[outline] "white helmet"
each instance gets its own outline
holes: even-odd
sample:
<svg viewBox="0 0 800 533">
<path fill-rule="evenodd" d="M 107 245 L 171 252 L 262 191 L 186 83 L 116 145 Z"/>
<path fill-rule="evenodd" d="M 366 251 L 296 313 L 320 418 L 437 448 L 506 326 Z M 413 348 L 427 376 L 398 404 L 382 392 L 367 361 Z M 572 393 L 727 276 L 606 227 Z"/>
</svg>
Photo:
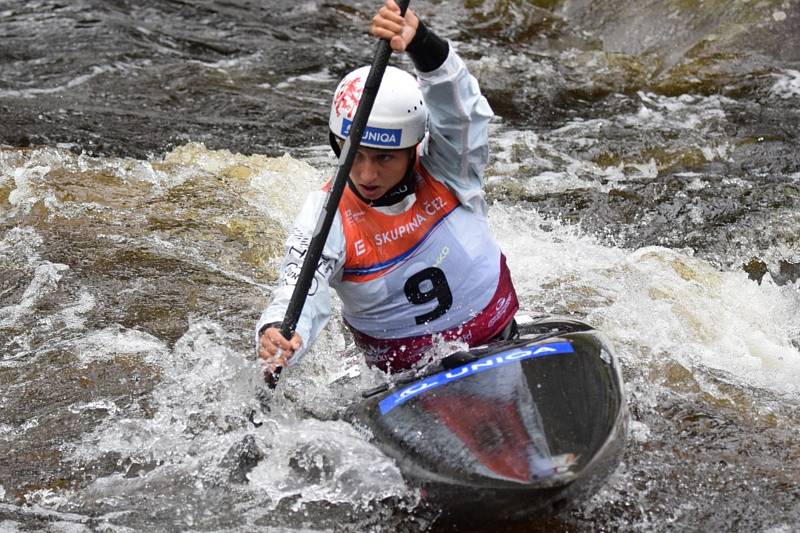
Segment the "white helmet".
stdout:
<svg viewBox="0 0 800 533">
<path fill-rule="evenodd" d="M 414 146 L 422 140 L 426 131 L 427 112 L 417 80 L 407 72 L 394 67 L 387 66 L 361 141 L 361 145 L 381 149 L 400 149 Z M 346 139 L 363 91 L 370 67 L 364 66 L 353 71 L 343 78 L 335 92 L 330 112 L 329 125 L 332 134 L 341 139 Z"/>
</svg>

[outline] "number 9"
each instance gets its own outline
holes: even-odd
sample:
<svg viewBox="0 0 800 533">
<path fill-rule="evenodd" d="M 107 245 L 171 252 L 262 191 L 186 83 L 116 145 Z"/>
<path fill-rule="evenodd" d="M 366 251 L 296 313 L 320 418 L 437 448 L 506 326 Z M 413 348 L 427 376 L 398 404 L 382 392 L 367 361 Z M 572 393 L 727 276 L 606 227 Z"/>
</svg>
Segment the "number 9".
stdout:
<svg viewBox="0 0 800 533">
<path fill-rule="evenodd" d="M 445 314 L 452 305 L 453 300 L 452 294 L 443 271 L 435 267 L 429 267 L 418 272 L 410 277 L 404 285 L 404 292 L 410 303 L 417 305 L 427 303 L 434 300 L 438 300 L 438 306 L 429 312 L 415 317 L 416 324 L 423 324 L 434 320 Z"/>
</svg>

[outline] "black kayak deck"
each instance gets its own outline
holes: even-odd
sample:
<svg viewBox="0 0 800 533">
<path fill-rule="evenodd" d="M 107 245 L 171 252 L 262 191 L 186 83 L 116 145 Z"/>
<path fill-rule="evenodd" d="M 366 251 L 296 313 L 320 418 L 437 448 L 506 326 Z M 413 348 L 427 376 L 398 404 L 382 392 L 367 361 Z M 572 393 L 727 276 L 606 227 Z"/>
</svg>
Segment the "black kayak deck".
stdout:
<svg viewBox="0 0 800 533">
<path fill-rule="evenodd" d="M 419 376 L 398 376 L 392 385 L 368 392 L 354 414 L 355 421 L 371 430 L 376 445 L 395 460 L 409 483 L 422 489 L 427 501 L 453 519 L 473 521 L 488 517 L 497 519 L 499 513 L 511 520 L 528 516 L 555 512 L 597 491 L 622 458 L 627 426 L 627 415 L 621 373 L 611 347 L 603 335 L 583 322 L 564 317 L 543 317 L 521 321 L 518 338 L 452 354 Z"/>
</svg>

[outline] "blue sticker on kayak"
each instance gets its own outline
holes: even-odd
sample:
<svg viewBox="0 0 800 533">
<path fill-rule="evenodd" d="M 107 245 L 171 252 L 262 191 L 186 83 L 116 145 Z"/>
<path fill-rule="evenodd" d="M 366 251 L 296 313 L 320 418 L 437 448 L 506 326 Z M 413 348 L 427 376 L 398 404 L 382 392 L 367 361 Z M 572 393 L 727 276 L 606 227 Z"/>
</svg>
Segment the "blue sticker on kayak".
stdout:
<svg viewBox="0 0 800 533">
<path fill-rule="evenodd" d="M 491 355 L 477 360 L 473 362 L 426 378 L 403 388 L 381 400 L 379 404 L 380 412 L 384 415 L 408 400 L 424 392 L 456 380 L 488 370 L 513 363 L 517 361 L 545 356 L 574 353 L 571 343 L 562 341 L 558 342 L 519 348 Z"/>
<path fill-rule="evenodd" d="M 365 128 L 361 141 L 376 145 L 388 147 L 397 147 L 401 144 L 402 129 L 391 129 L 372 127 Z M 340 134 L 344 137 L 348 137 L 352 121 L 344 119 L 342 125 Z"/>
</svg>

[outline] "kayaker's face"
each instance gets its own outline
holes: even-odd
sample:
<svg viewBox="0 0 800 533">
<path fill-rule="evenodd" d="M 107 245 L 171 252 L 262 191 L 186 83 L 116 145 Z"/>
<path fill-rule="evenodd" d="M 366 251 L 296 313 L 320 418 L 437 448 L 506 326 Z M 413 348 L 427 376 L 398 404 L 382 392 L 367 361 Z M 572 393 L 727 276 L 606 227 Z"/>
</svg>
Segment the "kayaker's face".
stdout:
<svg viewBox="0 0 800 533">
<path fill-rule="evenodd" d="M 369 200 L 376 200 L 382 196 L 400 182 L 403 178 L 411 161 L 413 148 L 394 150 L 386 150 L 360 147 L 357 152 L 350 173 L 351 181 L 356 187 L 361 196 Z"/>
</svg>

